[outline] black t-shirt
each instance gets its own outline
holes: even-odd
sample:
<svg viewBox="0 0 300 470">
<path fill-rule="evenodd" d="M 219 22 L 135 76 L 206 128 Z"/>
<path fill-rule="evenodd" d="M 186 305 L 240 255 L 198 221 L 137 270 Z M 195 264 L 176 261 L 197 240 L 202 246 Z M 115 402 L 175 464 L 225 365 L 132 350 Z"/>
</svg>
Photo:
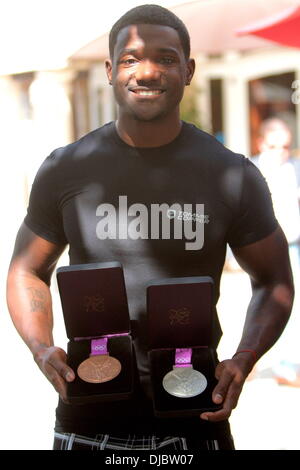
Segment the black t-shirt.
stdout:
<svg viewBox="0 0 300 470">
<path fill-rule="evenodd" d="M 170 144 L 153 148 L 139 148 L 131 147 L 121 140 L 112 122 L 88 134 L 76 142 L 54 151 L 44 162 L 38 172 L 33 185 L 25 223 L 33 232 L 51 242 L 69 245 L 70 264 L 117 261 L 123 265 L 131 319 L 141 377 L 148 378 L 146 312 L 146 286 L 149 281 L 171 277 L 200 276 L 212 276 L 215 284 L 215 305 L 219 296 L 219 283 L 225 257 L 227 243 L 232 247 L 241 247 L 262 239 L 274 231 L 277 225 L 268 188 L 258 169 L 246 158 L 227 149 L 213 137 L 190 124 L 183 122 L 180 134 Z M 133 414 L 128 402 L 116 404 L 77 406 L 59 404 L 57 412 L 61 421 L 73 423 L 88 417 L 103 422 L 131 418 Z M 216 321 L 214 344 L 216 347 L 222 332 Z M 143 403 L 139 416 L 147 406 Z"/>
</svg>

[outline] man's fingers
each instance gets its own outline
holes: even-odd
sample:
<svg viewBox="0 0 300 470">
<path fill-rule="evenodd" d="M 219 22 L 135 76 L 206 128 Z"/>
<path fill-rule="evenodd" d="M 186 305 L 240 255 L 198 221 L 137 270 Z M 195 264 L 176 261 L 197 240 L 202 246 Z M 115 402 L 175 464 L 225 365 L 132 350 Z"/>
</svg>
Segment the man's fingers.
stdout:
<svg viewBox="0 0 300 470">
<path fill-rule="evenodd" d="M 222 409 L 218 410 L 214 412 L 206 412 L 201 414 L 200 417 L 205 420 L 208 420 L 214 422 L 224 420 L 229 418 L 231 414 L 232 410 L 235 406 L 234 403 L 237 401 L 232 397 L 231 392 L 231 385 L 228 389 L 226 397 L 224 401 Z M 217 404 L 216 400 L 215 401 Z"/>
<path fill-rule="evenodd" d="M 66 381 L 69 382 L 75 380 L 75 374 L 73 370 L 66 364 L 66 360 L 67 356 L 64 350 L 54 346 L 41 349 L 35 357 L 37 363 L 44 374 L 64 401 L 67 403 L 66 385 Z"/>
<path fill-rule="evenodd" d="M 227 394 L 228 389 L 233 379 L 233 375 L 230 371 L 225 369 L 224 365 L 220 363 L 216 370 L 216 376 L 219 380 L 219 382 L 218 383 L 213 391 L 212 398 L 215 404 L 221 404 L 224 400 Z"/>
<path fill-rule="evenodd" d="M 75 379 L 75 375 L 73 370 L 66 364 L 66 352 L 61 349 L 57 349 L 57 350 L 50 355 L 49 354 L 48 360 L 47 362 L 57 371 L 59 375 L 69 382 L 74 380 Z"/>
<path fill-rule="evenodd" d="M 233 409 L 236 407 L 245 379 L 245 375 L 229 360 L 218 364 L 216 371 L 216 377 L 220 380 L 213 391 L 212 398 L 215 404 L 223 404 L 222 409 L 212 412 L 205 412 L 200 415 L 201 418 L 212 422 L 224 420 L 229 418 Z"/>
<path fill-rule="evenodd" d="M 46 370 L 46 375 L 49 381 L 50 381 L 54 388 L 64 401 L 68 400 L 67 399 L 66 387 L 66 383 L 62 376 L 51 366 L 48 366 Z"/>
<path fill-rule="evenodd" d="M 230 409 L 232 408 L 225 408 L 223 407 L 222 409 L 215 412 L 206 412 L 201 414 L 200 417 L 202 419 L 207 420 L 211 422 L 216 422 L 228 419 L 230 416 L 232 410 Z"/>
<path fill-rule="evenodd" d="M 57 371 L 59 375 L 69 382 L 74 380 L 75 379 L 75 375 L 73 370 L 64 362 L 60 359 L 55 357 L 50 357 L 48 363 Z"/>
<path fill-rule="evenodd" d="M 228 389 L 227 395 L 223 405 L 222 409 L 218 410 L 214 412 L 205 412 L 200 415 L 201 419 L 208 420 L 214 422 L 224 420 L 229 418 L 233 409 L 236 407 L 241 390 L 241 386 L 239 386 L 233 382 Z"/>
<path fill-rule="evenodd" d="M 240 379 L 239 377 L 235 377 L 230 386 L 228 392 L 228 398 L 230 402 L 230 405 L 231 409 L 237 408 L 236 407 L 244 384 L 244 380 Z"/>
</svg>

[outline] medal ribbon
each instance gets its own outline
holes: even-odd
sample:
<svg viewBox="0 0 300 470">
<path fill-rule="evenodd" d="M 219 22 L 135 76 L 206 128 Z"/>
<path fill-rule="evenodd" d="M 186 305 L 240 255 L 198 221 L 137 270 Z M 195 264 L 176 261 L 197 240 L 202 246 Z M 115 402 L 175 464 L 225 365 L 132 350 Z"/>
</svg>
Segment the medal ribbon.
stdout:
<svg viewBox="0 0 300 470">
<path fill-rule="evenodd" d="M 176 349 L 175 358 L 175 367 L 190 367 L 192 366 L 191 362 L 192 352 L 192 348 L 178 348 Z"/>
<path fill-rule="evenodd" d="M 108 355 L 107 344 L 108 338 L 106 337 L 98 339 L 93 339 L 91 342 L 91 352 L 90 356 L 101 355 Z"/>
</svg>

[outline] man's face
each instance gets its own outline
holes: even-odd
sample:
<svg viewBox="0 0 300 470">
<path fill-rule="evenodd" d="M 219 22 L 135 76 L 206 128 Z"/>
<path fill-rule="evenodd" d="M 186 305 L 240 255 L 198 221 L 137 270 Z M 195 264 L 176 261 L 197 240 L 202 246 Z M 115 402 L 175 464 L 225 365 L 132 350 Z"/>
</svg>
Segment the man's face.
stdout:
<svg viewBox="0 0 300 470">
<path fill-rule="evenodd" d="M 194 61 L 185 57 L 178 33 L 172 28 L 165 26 L 144 24 L 125 27 L 119 32 L 115 46 L 113 61 L 106 61 L 107 74 L 114 88 L 115 97 L 120 109 L 121 115 L 128 115 L 136 120 L 145 121 L 156 120 L 173 112 L 177 112 L 186 85 L 190 83 L 194 70 Z"/>
</svg>

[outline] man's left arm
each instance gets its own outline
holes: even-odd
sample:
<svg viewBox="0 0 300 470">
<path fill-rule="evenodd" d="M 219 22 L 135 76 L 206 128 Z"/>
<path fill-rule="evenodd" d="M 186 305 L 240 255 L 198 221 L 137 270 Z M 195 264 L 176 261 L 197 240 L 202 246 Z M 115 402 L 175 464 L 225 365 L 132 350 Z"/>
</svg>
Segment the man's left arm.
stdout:
<svg viewBox="0 0 300 470">
<path fill-rule="evenodd" d="M 293 282 L 286 239 L 280 226 L 272 234 L 257 242 L 240 248 L 233 249 L 234 254 L 242 268 L 249 274 L 252 286 L 252 297 L 247 312 L 242 337 L 235 354 L 231 359 L 220 362 L 216 369 L 216 376 L 218 383 L 213 392 L 213 401 L 218 404 L 223 404 L 222 409 L 215 412 L 206 412 L 201 414 L 201 418 L 214 422 L 229 418 L 232 410 L 236 407 L 244 382 L 251 371 L 256 361 L 272 347 L 281 335 L 288 321 L 292 307 L 294 295 Z"/>
</svg>

